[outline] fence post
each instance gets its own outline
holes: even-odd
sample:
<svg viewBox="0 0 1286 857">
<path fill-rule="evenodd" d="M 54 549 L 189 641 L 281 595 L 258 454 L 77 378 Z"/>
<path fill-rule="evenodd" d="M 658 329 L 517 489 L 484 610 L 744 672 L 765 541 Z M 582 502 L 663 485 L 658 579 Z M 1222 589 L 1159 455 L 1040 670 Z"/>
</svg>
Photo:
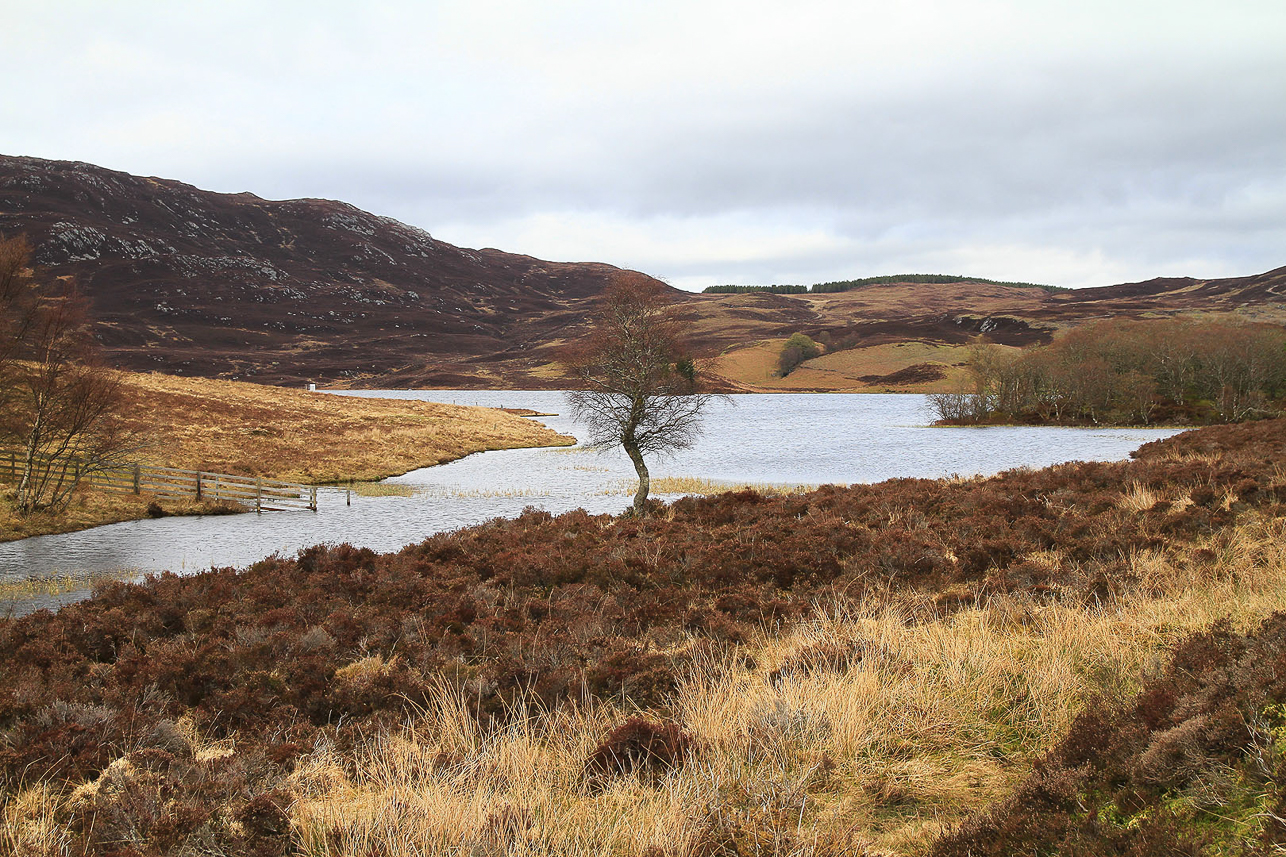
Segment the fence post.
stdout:
<svg viewBox="0 0 1286 857">
<path fill-rule="evenodd" d="M 195 499 L 199 502 L 202 498 L 202 474 L 198 471 L 195 475 Z"/>
<path fill-rule="evenodd" d="M 256 511 L 258 515 L 262 513 L 262 477 L 256 477 Z"/>
<path fill-rule="evenodd" d="M 133 467 L 133 491 L 136 495 L 141 493 L 141 470 L 140 465 L 136 464 Z"/>
</svg>

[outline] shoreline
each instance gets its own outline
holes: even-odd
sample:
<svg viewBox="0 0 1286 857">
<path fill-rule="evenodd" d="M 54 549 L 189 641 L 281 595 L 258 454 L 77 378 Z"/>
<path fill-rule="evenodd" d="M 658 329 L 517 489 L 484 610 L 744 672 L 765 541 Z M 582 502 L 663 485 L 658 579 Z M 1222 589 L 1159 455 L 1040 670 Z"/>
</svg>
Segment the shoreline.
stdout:
<svg viewBox="0 0 1286 857">
<path fill-rule="evenodd" d="M 83 508 L 87 505 L 103 509 L 91 519 L 67 522 L 41 513 L 36 513 L 50 522 L 43 527 L 13 535 L 9 530 L 0 530 L 0 545 L 47 535 L 61 535 L 119 523 L 165 517 L 195 517 L 237 515 L 255 512 L 253 508 L 236 504 L 197 503 L 164 499 L 147 493 L 137 495 L 111 493 L 79 488 L 70 505 Z M 359 490 L 355 486 L 371 486 L 416 470 L 448 464 L 472 455 L 514 449 L 553 449 L 575 446 L 574 438 L 572 443 L 496 447 L 463 452 L 452 457 L 385 473 L 373 479 L 358 478 L 299 483 L 310 487 Z M 148 509 L 153 503 L 163 510 L 163 514 L 153 514 Z"/>
<path fill-rule="evenodd" d="M 570 446 L 577 441 L 527 416 L 528 408 L 501 409 L 360 396 L 342 396 L 240 382 L 121 372 L 122 390 L 121 421 L 147 442 L 138 463 L 236 476 L 275 479 L 307 485 L 371 483 L 422 468 L 450 462 L 477 452 L 507 449 Z M 152 496 L 79 490 L 66 510 L 20 517 L 9 505 L 10 487 L 0 483 L 0 544 L 34 536 L 74 532 L 102 525 L 149 518 L 148 505 L 155 502 L 166 516 L 224 512 L 185 501 L 162 501 Z"/>
</svg>

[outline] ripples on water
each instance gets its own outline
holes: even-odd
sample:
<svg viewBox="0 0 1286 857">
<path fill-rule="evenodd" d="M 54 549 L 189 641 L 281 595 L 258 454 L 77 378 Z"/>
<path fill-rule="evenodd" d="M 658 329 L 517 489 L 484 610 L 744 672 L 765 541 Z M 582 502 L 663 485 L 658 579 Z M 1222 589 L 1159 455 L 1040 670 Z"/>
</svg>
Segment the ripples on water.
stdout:
<svg viewBox="0 0 1286 857">
<path fill-rule="evenodd" d="M 621 512 L 629 503 L 635 473 L 622 451 L 591 452 L 577 447 L 479 453 L 445 465 L 414 471 L 389 481 L 413 486 L 413 496 L 363 497 L 330 488 L 319 491 L 319 511 L 134 521 L 73 533 L 0 544 L 0 582 L 36 575 L 129 569 L 189 573 L 217 566 L 243 566 L 276 552 L 287 557 L 314 543 L 347 543 L 388 552 L 435 533 L 518 513 L 529 505 L 557 513 L 581 507 L 593 512 Z M 1145 442 L 1175 433 L 1171 430 L 1022 427 L 932 428 L 925 397 L 915 395 L 764 394 L 735 396 L 716 404 L 705 419 L 703 435 L 693 448 L 649 463 L 654 477 L 694 477 L 730 483 L 811 484 L 872 482 L 898 476 L 934 477 L 993 473 L 1018 466 L 1041 467 L 1068 460 L 1120 460 Z M 548 391 L 355 391 L 345 395 L 424 399 L 450 403 L 529 408 L 557 414 L 567 409 L 562 393 Z M 566 416 L 542 417 L 541 421 L 562 432 L 583 435 Z"/>
</svg>

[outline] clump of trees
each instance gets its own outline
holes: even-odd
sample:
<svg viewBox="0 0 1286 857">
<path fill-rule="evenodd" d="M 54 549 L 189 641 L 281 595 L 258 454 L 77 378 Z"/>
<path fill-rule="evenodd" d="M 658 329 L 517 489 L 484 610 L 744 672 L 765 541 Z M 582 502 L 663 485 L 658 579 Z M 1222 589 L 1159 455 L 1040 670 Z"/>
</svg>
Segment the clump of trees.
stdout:
<svg viewBox="0 0 1286 857">
<path fill-rule="evenodd" d="M 1016 281 L 1000 281 L 984 278 L 959 275 L 925 274 L 896 274 L 814 284 L 811 288 L 811 293 L 835 293 L 844 292 L 868 285 L 904 283 L 927 284 L 948 284 L 962 282 L 980 283 L 994 285 L 1028 288 L 1037 288 L 1049 291 L 1068 291 L 1064 287 Z"/>
<path fill-rule="evenodd" d="M 774 284 L 772 285 L 718 285 L 706 287 L 702 292 L 708 294 L 737 294 L 763 292 L 777 294 L 803 294 L 808 293 L 809 287 L 805 285 L 784 285 Z"/>
<path fill-rule="evenodd" d="M 973 378 L 973 390 L 930 396 L 941 421 L 959 423 L 1002 421 L 1077 424 L 1128 424 L 1234 422 L 1270 416 L 1280 411 L 1286 391 L 1286 331 L 1277 326 L 1220 321 L 1169 320 L 1105 321 L 1072 330 L 1049 345 L 1016 353 L 979 342 L 972 347 L 967 365 Z"/>
<path fill-rule="evenodd" d="M 815 284 L 811 286 L 775 284 L 771 285 L 718 285 L 706 287 L 702 292 L 708 294 L 737 294 L 763 292 L 778 294 L 833 293 L 844 292 L 870 285 L 904 283 L 927 284 L 948 284 L 962 282 L 1029 288 L 1037 288 L 1049 291 L 1068 291 L 1065 287 L 1023 282 L 991 280 L 987 278 L 937 274 L 898 274 L 876 276 Z"/>
<path fill-rule="evenodd" d="M 778 369 L 780 377 L 785 377 L 802 363 L 821 354 L 821 346 L 815 341 L 803 333 L 795 333 L 785 343 L 779 356 Z"/>
<path fill-rule="evenodd" d="M 640 275 L 622 274 L 606 290 L 592 320 L 593 328 L 589 336 L 563 356 L 581 388 L 568 394 L 571 414 L 589 430 L 587 445 L 594 447 L 621 446 L 633 462 L 639 481 L 632 507 L 634 515 L 645 514 L 651 478 L 643 455 L 677 450 L 690 446 L 699 434 L 702 415 L 714 396 L 701 390 L 696 366 L 685 350 L 681 325 L 673 311 L 664 286 Z"/>
<path fill-rule="evenodd" d="M 16 456 L 12 474 L 7 466 L 0 475 L 13 478 L 13 503 L 20 513 L 61 509 L 84 478 L 115 463 L 133 446 L 114 418 L 120 403 L 119 378 L 98 363 L 98 349 L 87 322 L 85 301 L 70 281 L 45 279 L 31 264 L 31 247 L 24 236 L 0 240 L 0 449 Z"/>
</svg>

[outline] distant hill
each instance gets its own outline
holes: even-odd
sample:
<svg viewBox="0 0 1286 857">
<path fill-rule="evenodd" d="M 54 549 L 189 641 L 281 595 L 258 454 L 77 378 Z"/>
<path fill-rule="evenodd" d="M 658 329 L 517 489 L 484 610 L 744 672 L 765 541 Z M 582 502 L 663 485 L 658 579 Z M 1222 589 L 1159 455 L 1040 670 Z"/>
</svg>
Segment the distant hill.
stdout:
<svg viewBox="0 0 1286 857">
<path fill-rule="evenodd" d="M 806 293 L 748 290 L 706 295 L 685 310 L 709 352 L 720 354 L 712 368 L 736 390 L 936 391 L 957 389 L 964 380 L 963 366 L 970 343 L 979 336 L 998 345 L 1019 348 L 1048 342 L 1061 330 L 1109 317 L 1138 318 L 1195 315 L 1286 325 L 1286 267 L 1258 275 L 1226 279 L 1160 278 L 1144 282 L 1074 290 L 1053 290 L 1030 285 L 928 275 L 903 275 L 875 278 L 854 288 L 812 290 Z M 798 331 L 825 345 L 826 353 L 802 364 L 785 378 L 777 377 L 777 359 L 785 340 Z"/>
<path fill-rule="evenodd" d="M 495 250 L 458 248 L 414 227 L 330 199 L 268 201 L 250 193 L 218 194 L 167 179 L 144 178 L 83 163 L 0 156 L 0 235 L 26 233 L 36 248 L 36 260 L 55 276 L 74 276 L 91 300 L 97 333 L 111 362 L 126 368 L 294 385 L 312 381 L 371 387 L 558 387 L 568 383 L 555 359 L 561 345 L 583 334 L 594 299 L 620 269 L 601 263 L 556 263 Z M 941 275 L 899 275 L 851 281 L 859 287 L 800 293 L 802 287 L 708 295 L 669 290 L 691 330 L 693 351 L 728 389 L 931 390 L 955 384 L 965 347 L 977 335 L 1014 348 L 1048 341 L 1057 331 L 1094 318 L 1202 313 L 1286 323 L 1286 267 L 1260 275 L 1220 280 L 1168 279 L 1069 291 Z M 774 359 L 786 337 L 802 331 L 825 346 L 826 352 L 782 379 L 773 377 Z"/>
</svg>

